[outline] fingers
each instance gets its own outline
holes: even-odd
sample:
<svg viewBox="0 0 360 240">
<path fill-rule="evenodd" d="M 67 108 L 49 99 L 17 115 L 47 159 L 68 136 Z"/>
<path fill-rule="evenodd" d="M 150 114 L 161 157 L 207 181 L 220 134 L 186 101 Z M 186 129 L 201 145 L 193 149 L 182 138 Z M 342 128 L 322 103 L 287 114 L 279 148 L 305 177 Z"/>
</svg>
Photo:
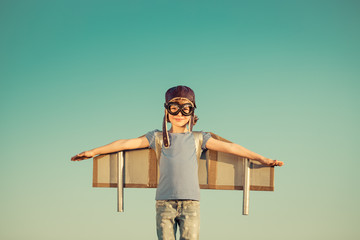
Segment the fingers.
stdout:
<svg viewBox="0 0 360 240">
<path fill-rule="evenodd" d="M 89 158 L 85 156 L 85 152 L 82 152 L 76 155 L 71 158 L 71 161 L 79 161 Z"/>
<path fill-rule="evenodd" d="M 71 159 L 71 161 L 80 161 L 81 160 L 79 156 L 77 154 L 75 157 L 74 155 Z"/>
<path fill-rule="evenodd" d="M 274 161 L 272 166 L 280 166 L 280 167 L 284 165 L 285 164 L 281 161 L 275 160 Z"/>
</svg>

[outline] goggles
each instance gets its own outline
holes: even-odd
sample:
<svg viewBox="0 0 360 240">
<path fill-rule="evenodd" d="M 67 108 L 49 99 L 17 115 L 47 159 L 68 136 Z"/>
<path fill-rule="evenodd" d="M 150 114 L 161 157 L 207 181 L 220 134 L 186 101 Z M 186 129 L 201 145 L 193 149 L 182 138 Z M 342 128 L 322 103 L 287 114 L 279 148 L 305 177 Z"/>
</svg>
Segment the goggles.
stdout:
<svg viewBox="0 0 360 240">
<path fill-rule="evenodd" d="M 180 111 L 181 112 L 183 116 L 191 116 L 194 111 L 194 106 L 190 103 L 180 104 L 176 102 L 170 102 L 166 104 L 166 102 L 164 105 L 167 110 L 169 114 L 174 115 L 178 115 Z"/>
</svg>

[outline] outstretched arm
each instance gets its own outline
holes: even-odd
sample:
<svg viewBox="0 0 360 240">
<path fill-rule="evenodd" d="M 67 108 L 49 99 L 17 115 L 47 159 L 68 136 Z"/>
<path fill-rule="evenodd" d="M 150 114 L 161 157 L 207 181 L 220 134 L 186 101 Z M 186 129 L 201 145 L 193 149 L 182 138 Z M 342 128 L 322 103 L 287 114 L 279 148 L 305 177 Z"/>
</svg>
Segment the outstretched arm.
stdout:
<svg viewBox="0 0 360 240">
<path fill-rule="evenodd" d="M 223 152 L 232 154 L 237 155 L 241 157 L 247 158 L 259 161 L 260 162 L 264 165 L 271 166 L 282 166 L 284 163 L 280 161 L 274 160 L 264 157 L 245 148 L 239 145 L 234 143 L 230 143 L 218 140 L 211 137 L 207 142 L 206 144 L 206 148 L 211 150 Z"/>
<path fill-rule="evenodd" d="M 71 158 L 71 161 L 78 161 L 91 158 L 95 156 L 100 154 L 104 154 L 126 150 L 141 148 L 145 148 L 149 146 L 149 142 L 145 136 L 140 137 L 132 139 L 124 139 L 118 140 L 106 145 L 87 151 L 82 152 L 76 155 Z"/>
</svg>

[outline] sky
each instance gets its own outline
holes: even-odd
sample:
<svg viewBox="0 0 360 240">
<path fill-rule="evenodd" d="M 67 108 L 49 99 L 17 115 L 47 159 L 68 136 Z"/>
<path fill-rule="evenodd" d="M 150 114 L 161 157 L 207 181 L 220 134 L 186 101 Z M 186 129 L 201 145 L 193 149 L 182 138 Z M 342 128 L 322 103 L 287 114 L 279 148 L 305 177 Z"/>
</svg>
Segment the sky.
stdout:
<svg viewBox="0 0 360 240">
<path fill-rule="evenodd" d="M 147 1 L 143 0 L 121 1 L 79 1 L 3 0 L 0 4 L 0 148 L 1 152 L 0 183 L 1 194 L 0 215 L 0 238 L 12 240 L 25 239 L 87 239 L 156 239 L 155 216 L 155 189 L 125 189 L 125 212 L 117 213 L 117 194 L 114 188 L 92 188 L 92 161 L 71 162 L 70 158 L 81 151 L 104 145 L 115 140 L 138 137 L 153 129 L 161 129 L 165 90 L 176 85 L 186 85 L 195 90 L 197 107 L 196 112 L 200 119 L 194 129 L 212 132 L 267 157 L 284 161 L 285 166 L 275 169 L 275 192 L 251 191 L 249 216 L 242 216 L 242 191 L 201 190 L 201 239 L 295 239 L 356 239 L 360 237 L 358 222 L 360 196 L 358 170 L 360 166 L 357 152 L 360 139 L 359 121 L 360 29 L 359 1 L 351 0 L 227 1 L 197 0 Z"/>
</svg>

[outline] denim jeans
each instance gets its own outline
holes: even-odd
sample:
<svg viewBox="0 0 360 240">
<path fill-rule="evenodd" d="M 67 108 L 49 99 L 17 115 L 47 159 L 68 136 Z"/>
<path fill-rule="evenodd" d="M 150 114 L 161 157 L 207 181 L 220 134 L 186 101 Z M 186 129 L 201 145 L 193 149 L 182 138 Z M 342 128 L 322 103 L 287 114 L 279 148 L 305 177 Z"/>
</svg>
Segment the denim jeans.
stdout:
<svg viewBox="0 0 360 240">
<path fill-rule="evenodd" d="M 157 200 L 156 203 L 156 214 L 157 234 L 159 240 L 176 240 L 176 234 L 177 228 L 179 225 L 180 235 L 180 240 L 199 240 L 200 220 L 200 205 L 199 201 L 185 200 Z"/>
</svg>

